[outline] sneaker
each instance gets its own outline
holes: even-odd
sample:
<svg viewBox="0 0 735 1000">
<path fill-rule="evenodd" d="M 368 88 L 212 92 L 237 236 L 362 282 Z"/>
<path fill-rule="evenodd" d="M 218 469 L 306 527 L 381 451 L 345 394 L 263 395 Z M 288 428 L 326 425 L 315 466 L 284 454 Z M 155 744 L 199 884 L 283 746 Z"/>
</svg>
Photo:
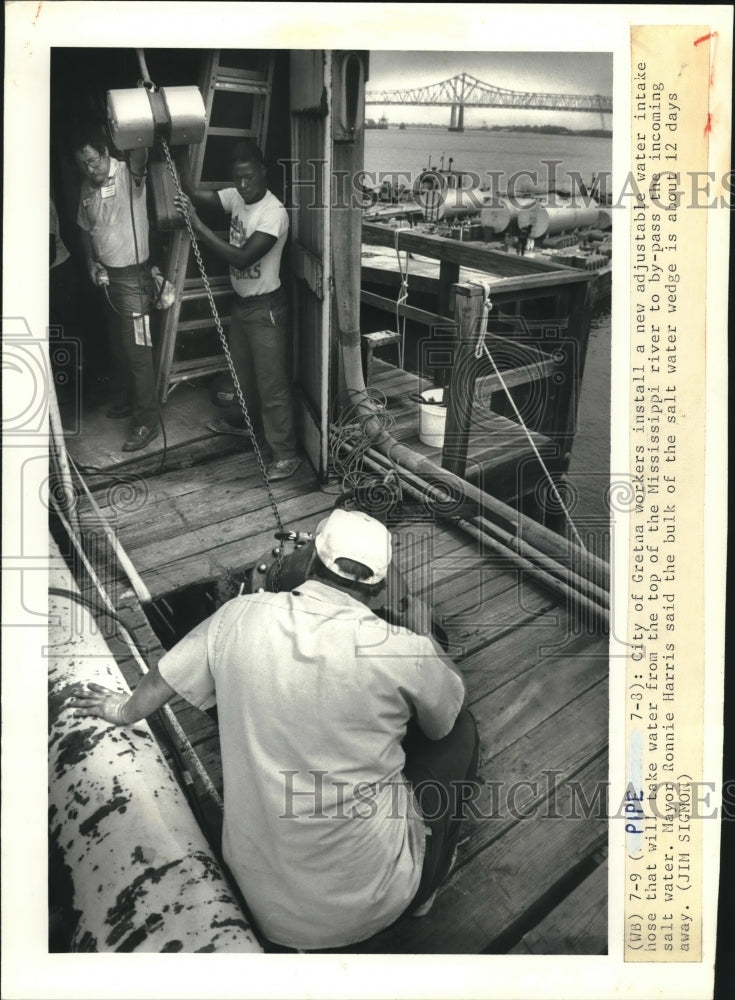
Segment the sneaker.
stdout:
<svg viewBox="0 0 735 1000">
<path fill-rule="evenodd" d="M 123 419 L 132 416 L 132 407 L 128 405 L 114 405 L 106 411 L 105 416 L 109 419 Z"/>
<path fill-rule="evenodd" d="M 273 462 L 267 470 L 266 476 L 269 481 L 273 481 L 287 478 L 294 474 L 301 464 L 301 459 L 295 456 L 294 458 L 281 460 Z"/>
<path fill-rule="evenodd" d="M 207 422 L 206 427 L 210 430 L 217 434 L 230 435 L 249 438 L 249 431 L 245 428 L 238 428 L 229 423 L 225 417 L 219 417 Z"/>
<path fill-rule="evenodd" d="M 147 446 L 159 433 L 159 426 L 150 427 L 142 425 L 134 427 L 128 440 L 122 445 L 122 450 L 126 452 L 139 450 Z"/>
</svg>

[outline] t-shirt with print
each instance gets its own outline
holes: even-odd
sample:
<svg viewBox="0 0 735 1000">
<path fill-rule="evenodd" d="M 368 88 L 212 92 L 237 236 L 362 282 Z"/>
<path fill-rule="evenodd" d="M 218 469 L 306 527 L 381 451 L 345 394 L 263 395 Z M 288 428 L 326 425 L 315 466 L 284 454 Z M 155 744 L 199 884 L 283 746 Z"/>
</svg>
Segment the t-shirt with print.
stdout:
<svg viewBox="0 0 735 1000">
<path fill-rule="evenodd" d="M 281 256 L 288 232 L 288 217 L 284 205 L 269 191 L 257 202 L 247 205 L 234 187 L 218 191 L 223 208 L 231 217 L 230 221 L 229 244 L 241 248 L 256 231 L 276 237 L 276 243 L 261 259 L 243 270 L 230 265 L 231 283 L 236 293 L 245 298 L 275 291 L 280 287 L 280 266 Z"/>
<path fill-rule="evenodd" d="M 146 201 L 146 184 L 132 185 L 132 198 L 130 173 L 126 164 L 111 157 L 107 182 L 99 189 L 85 178 L 82 183 L 76 224 L 89 233 L 96 260 L 109 267 L 126 267 L 147 261 L 149 254 L 149 229 Z M 131 220 L 131 200 L 133 215 Z"/>
</svg>

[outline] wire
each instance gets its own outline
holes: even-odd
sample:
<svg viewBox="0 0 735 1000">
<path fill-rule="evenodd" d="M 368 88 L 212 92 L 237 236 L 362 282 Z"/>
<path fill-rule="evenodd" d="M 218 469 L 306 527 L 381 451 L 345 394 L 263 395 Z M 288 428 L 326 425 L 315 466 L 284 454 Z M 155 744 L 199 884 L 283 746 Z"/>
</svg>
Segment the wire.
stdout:
<svg viewBox="0 0 735 1000">
<path fill-rule="evenodd" d="M 63 597 L 72 600 L 91 612 L 104 615 L 110 618 L 118 625 L 124 625 L 118 614 L 114 611 L 105 607 L 104 605 L 96 603 L 86 598 L 81 594 L 70 589 L 51 586 L 48 586 L 48 595 Z"/>
<path fill-rule="evenodd" d="M 130 175 L 128 179 L 130 211 L 136 262 L 136 277 L 138 286 L 141 321 L 143 328 L 143 339 L 145 344 L 146 332 L 146 319 L 148 319 L 148 334 L 150 338 L 150 319 L 144 306 L 144 295 L 141 282 L 139 250 L 134 216 L 133 189 L 134 183 L 131 170 L 128 171 Z M 161 461 L 155 474 L 160 475 L 165 467 L 167 456 L 167 435 L 157 396 L 155 399 L 156 411 L 163 438 L 163 445 Z M 145 59 L 142 50 L 139 50 L 139 57 L 142 61 L 141 68 L 145 67 Z M 151 344 L 151 357 L 152 355 L 152 342 Z M 133 317 L 133 324 L 136 318 Z"/>
<path fill-rule="evenodd" d="M 334 405 L 337 414 L 330 425 L 330 469 L 342 480 L 338 495 L 350 494 L 354 496 L 365 506 L 376 512 L 386 512 L 403 500 L 401 485 L 397 471 L 389 470 L 381 476 L 364 468 L 364 457 L 377 440 L 385 434 L 391 434 L 396 420 L 387 408 L 387 398 L 380 390 L 370 387 L 358 392 L 342 393 L 335 398 Z"/>
</svg>

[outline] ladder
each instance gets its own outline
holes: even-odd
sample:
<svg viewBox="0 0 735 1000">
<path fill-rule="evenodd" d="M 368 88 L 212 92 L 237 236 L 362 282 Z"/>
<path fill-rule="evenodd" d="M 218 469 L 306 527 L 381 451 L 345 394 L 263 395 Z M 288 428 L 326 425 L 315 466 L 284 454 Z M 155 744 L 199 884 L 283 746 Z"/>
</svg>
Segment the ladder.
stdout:
<svg viewBox="0 0 735 1000">
<path fill-rule="evenodd" d="M 267 131 L 273 78 L 274 55 L 264 50 L 215 50 L 206 57 L 199 83 L 206 109 L 206 124 L 204 139 L 190 151 L 192 176 L 195 184 L 205 189 L 218 190 L 231 183 L 229 152 L 233 142 L 239 139 L 253 138 L 262 149 Z M 175 303 L 162 314 L 161 348 L 156 391 L 164 404 L 173 388 L 183 382 L 227 370 L 227 363 L 220 349 L 206 291 L 198 270 L 188 233 L 183 225 L 172 234 L 166 273 L 176 292 Z M 224 328 L 228 327 L 232 293 L 228 265 L 205 248 L 200 248 L 216 305 Z M 217 234 L 227 241 L 229 234 L 225 231 Z"/>
</svg>

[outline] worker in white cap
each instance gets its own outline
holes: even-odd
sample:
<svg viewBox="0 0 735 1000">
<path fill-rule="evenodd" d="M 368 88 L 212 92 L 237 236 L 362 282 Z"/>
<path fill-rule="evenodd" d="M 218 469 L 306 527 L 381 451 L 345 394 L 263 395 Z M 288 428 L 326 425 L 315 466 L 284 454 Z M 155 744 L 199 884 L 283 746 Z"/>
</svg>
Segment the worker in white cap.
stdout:
<svg viewBox="0 0 735 1000">
<path fill-rule="evenodd" d="M 130 698 L 96 687 L 76 701 L 78 708 L 126 726 L 149 714 L 176 693 L 203 710 L 217 705 L 224 781 L 223 854 L 259 930 L 268 942 L 302 951 L 344 948 L 366 940 L 408 914 L 424 915 L 454 861 L 461 810 L 476 772 L 478 741 L 474 720 L 465 707 L 465 686 L 455 666 L 430 638 L 382 621 L 364 603 L 383 584 L 392 556 L 390 534 L 381 523 L 361 512 L 336 510 L 319 525 L 306 581 L 289 592 L 263 592 L 232 599 L 179 643 L 144 677 Z"/>
</svg>

